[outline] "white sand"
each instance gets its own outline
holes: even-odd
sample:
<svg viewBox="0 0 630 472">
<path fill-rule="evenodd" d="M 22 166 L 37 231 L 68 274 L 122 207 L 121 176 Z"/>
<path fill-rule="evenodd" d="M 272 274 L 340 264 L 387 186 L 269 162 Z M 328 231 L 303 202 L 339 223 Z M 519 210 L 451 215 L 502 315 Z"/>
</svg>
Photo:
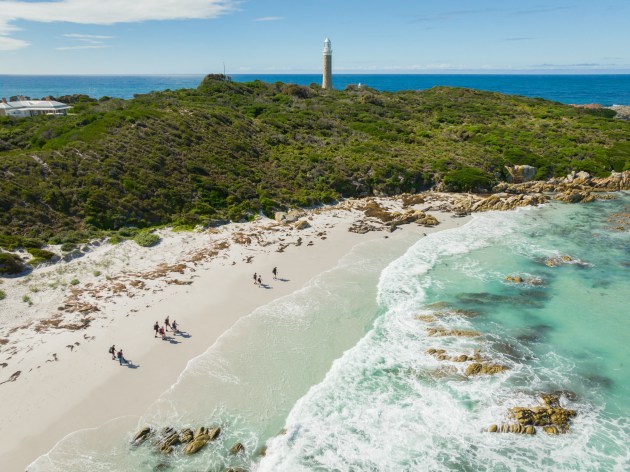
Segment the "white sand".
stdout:
<svg viewBox="0 0 630 472">
<path fill-rule="evenodd" d="M 301 230 L 263 218 L 252 223 L 234 224 L 203 232 L 174 233 L 169 230 L 160 231 L 163 241 L 154 248 L 141 248 L 131 241 L 116 245 L 100 244 L 81 258 L 38 269 L 26 277 L 3 279 L 0 288 L 8 294 L 0 303 L 0 341 L 0 365 L 0 395 L 0 462 L 2 471 L 20 471 L 66 435 L 79 429 L 99 426 L 111 419 L 127 415 L 140 415 L 164 391 L 175 382 L 189 360 L 202 353 L 241 317 L 258 307 L 301 288 L 314 276 L 331 268 L 358 243 L 387 236 L 394 241 L 400 232 L 374 231 L 363 235 L 347 231 L 352 223 L 366 218 L 356 208 L 364 204 L 359 201 L 348 201 L 335 206 L 308 212 L 305 218 L 312 227 Z M 175 336 L 172 342 L 154 338 L 153 325 L 157 320 L 162 326 L 167 314 L 191 337 Z M 453 218 L 450 214 L 431 212 L 442 223 L 434 229 L 407 224 L 401 232 L 428 233 L 464 224 L 469 218 Z M 107 352 L 112 344 L 124 349 L 125 356 L 138 368 L 122 367 Z M 269 289 L 256 287 L 251 279 L 254 272 L 260 272 Z M 379 199 L 383 205 L 395 209 L 401 205 L 398 199 Z M 271 269 L 278 266 L 280 281 L 272 280 Z M 21 372 L 15 381 L 4 382 L 17 371 Z M 32 305 L 22 299 L 29 296 Z"/>
</svg>

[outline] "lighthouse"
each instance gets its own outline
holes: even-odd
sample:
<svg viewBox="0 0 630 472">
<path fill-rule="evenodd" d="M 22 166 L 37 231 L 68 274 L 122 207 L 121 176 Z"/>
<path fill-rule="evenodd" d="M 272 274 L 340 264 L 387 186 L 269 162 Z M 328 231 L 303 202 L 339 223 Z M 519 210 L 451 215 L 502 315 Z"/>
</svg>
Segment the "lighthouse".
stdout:
<svg viewBox="0 0 630 472">
<path fill-rule="evenodd" d="M 331 42 L 327 37 L 324 42 L 323 57 L 323 68 L 322 89 L 332 89 L 332 51 Z"/>
</svg>

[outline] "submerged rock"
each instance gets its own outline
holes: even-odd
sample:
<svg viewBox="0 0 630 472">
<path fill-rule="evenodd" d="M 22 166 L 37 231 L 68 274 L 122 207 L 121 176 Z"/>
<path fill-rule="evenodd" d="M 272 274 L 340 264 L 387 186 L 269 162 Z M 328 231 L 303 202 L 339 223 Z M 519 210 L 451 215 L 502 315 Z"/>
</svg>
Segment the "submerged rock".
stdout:
<svg viewBox="0 0 630 472">
<path fill-rule="evenodd" d="M 237 442 L 230 448 L 229 453 L 231 455 L 235 455 L 245 450 L 243 443 Z"/>
<path fill-rule="evenodd" d="M 429 336 L 435 336 L 444 337 L 448 336 L 465 337 L 475 337 L 480 336 L 479 332 L 471 330 L 454 329 L 438 328 L 428 328 L 427 332 Z"/>
</svg>

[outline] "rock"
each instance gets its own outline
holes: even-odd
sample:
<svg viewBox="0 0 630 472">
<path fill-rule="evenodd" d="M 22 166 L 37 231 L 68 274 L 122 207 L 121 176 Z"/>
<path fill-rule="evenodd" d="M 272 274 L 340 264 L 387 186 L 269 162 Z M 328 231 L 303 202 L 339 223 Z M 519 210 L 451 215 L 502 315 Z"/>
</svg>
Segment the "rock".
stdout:
<svg viewBox="0 0 630 472">
<path fill-rule="evenodd" d="M 310 227 L 310 224 L 305 220 L 300 220 L 293 224 L 295 229 L 300 230 L 302 230 Z"/>
<path fill-rule="evenodd" d="M 287 215 L 287 213 L 283 212 L 276 212 L 274 216 L 275 221 L 279 222 L 280 223 L 286 223 Z"/>
<path fill-rule="evenodd" d="M 456 362 L 465 362 L 469 360 L 469 357 L 466 355 L 461 355 L 453 359 Z"/>
<path fill-rule="evenodd" d="M 552 426 L 547 426 L 543 427 L 543 429 L 547 434 L 552 435 L 557 435 L 559 432 L 556 426 L 550 425 Z"/>
<path fill-rule="evenodd" d="M 495 424 L 491 425 L 488 429 L 488 432 L 497 432 L 498 430 L 498 426 Z"/>
<path fill-rule="evenodd" d="M 502 365 L 494 364 L 485 364 L 476 362 L 469 365 L 466 370 L 465 374 L 466 376 L 481 375 L 493 375 L 504 371 L 508 369 L 508 367 Z"/>
<path fill-rule="evenodd" d="M 530 181 L 533 179 L 537 171 L 537 168 L 527 165 L 516 165 L 512 167 L 506 166 L 505 167 L 510 176 L 510 181 L 513 183 L 520 183 Z"/>
<path fill-rule="evenodd" d="M 305 216 L 305 213 L 302 211 L 296 210 L 292 210 L 287 213 L 285 218 L 287 223 L 294 223 L 298 221 L 301 217 Z"/>
<path fill-rule="evenodd" d="M 217 426 L 212 429 L 207 433 L 211 440 L 213 441 L 218 438 L 221 432 L 221 428 Z"/>
<path fill-rule="evenodd" d="M 574 190 L 570 190 L 562 193 L 558 193 L 555 197 L 556 200 L 561 201 L 568 203 L 587 203 L 591 202 L 595 200 L 595 196 L 590 193 L 592 192 L 586 191 Z"/>
<path fill-rule="evenodd" d="M 523 283 L 524 281 L 524 279 L 522 277 L 518 276 L 507 276 L 505 280 L 508 281 L 516 283 Z"/>
<path fill-rule="evenodd" d="M 131 442 L 134 445 L 139 445 L 141 444 L 153 434 L 153 432 L 152 428 L 147 426 L 139 431 L 138 431 L 134 437 Z"/>
<path fill-rule="evenodd" d="M 200 434 L 193 439 L 193 441 L 188 444 L 184 450 L 184 453 L 188 455 L 193 454 L 197 452 L 205 446 L 210 440 L 210 436 L 206 434 Z"/>
<path fill-rule="evenodd" d="M 453 329 L 451 330 L 443 328 L 428 328 L 427 332 L 429 336 L 438 336 L 442 337 L 447 336 L 470 337 L 476 337 L 480 335 L 480 333 L 476 331 L 468 330 Z"/>
<path fill-rule="evenodd" d="M 229 451 L 230 456 L 231 455 L 235 455 L 245 450 L 245 449 L 242 443 L 238 442 L 232 446 Z"/>
<path fill-rule="evenodd" d="M 203 427 L 199 427 L 195 432 L 193 438 L 196 438 L 201 435 L 205 435 L 208 434 L 208 428 L 201 426 Z"/>
<path fill-rule="evenodd" d="M 535 427 L 530 425 L 525 427 L 525 433 L 530 435 L 534 435 L 536 432 Z"/>
<path fill-rule="evenodd" d="M 177 432 L 173 431 L 160 441 L 157 446 L 158 450 L 163 453 L 168 454 L 172 452 L 173 448 L 172 446 L 178 445 L 180 442 L 179 436 Z"/>
<path fill-rule="evenodd" d="M 188 443 L 194 439 L 194 434 L 192 430 L 187 428 L 188 429 L 183 429 L 180 434 L 180 441 L 185 444 Z"/>
</svg>

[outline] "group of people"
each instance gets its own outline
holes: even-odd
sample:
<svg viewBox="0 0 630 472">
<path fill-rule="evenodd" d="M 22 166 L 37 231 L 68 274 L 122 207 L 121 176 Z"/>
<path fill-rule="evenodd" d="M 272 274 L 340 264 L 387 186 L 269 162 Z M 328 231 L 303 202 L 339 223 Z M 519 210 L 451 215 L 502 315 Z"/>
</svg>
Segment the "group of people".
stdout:
<svg viewBox="0 0 630 472">
<path fill-rule="evenodd" d="M 166 332 L 169 332 L 169 327 L 174 334 L 178 334 L 179 332 L 177 321 L 170 322 L 170 315 L 164 319 L 164 326 L 160 326 L 158 322 L 156 321 L 153 327 L 155 332 L 154 337 L 161 336 L 162 340 L 166 340 Z M 120 366 L 129 362 L 124 358 L 123 349 L 117 350 L 114 344 L 109 350 L 113 360 L 119 359 Z M 254 273 L 253 277 L 255 285 L 263 286 L 262 278 L 260 274 Z M 272 269 L 273 280 L 277 279 L 277 273 L 278 275 L 277 266 Z"/>
<path fill-rule="evenodd" d="M 128 362 L 124 357 L 123 351 L 122 348 L 117 351 L 115 345 L 112 345 L 109 350 L 109 352 L 112 356 L 112 360 L 114 360 L 118 359 L 120 364 L 120 365 L 127 364 Z"/>
<path fill-rule="evenodd" d="M 260 286 L 258 287 L 263 286 L 262 279 L 261 275 L 256 273 L 255 272 L 253 276 L 254 284 Z M 275 280 L 277 279 L 277 275 L 278 271 L 277 272 L 277 267 L 272 268 L 273 279 Z"/>
<path fill-rule="evenodd" d="M 172 332 L 176 334 L 179 333 L 177 321 L 174 319 L 171 325 L 170 319 L 170 315 L 165 318 L 164 322 L 164 326 L 160 326 L 158 322 L 156 321 L 153 328 L 154 328 L 155 333 L 154 337 L 158 337 L 158 333 L 161 336 L 162 340 L 166 340 L 166 332 L 168 332 L 170 327 Z"/>
</svg>

